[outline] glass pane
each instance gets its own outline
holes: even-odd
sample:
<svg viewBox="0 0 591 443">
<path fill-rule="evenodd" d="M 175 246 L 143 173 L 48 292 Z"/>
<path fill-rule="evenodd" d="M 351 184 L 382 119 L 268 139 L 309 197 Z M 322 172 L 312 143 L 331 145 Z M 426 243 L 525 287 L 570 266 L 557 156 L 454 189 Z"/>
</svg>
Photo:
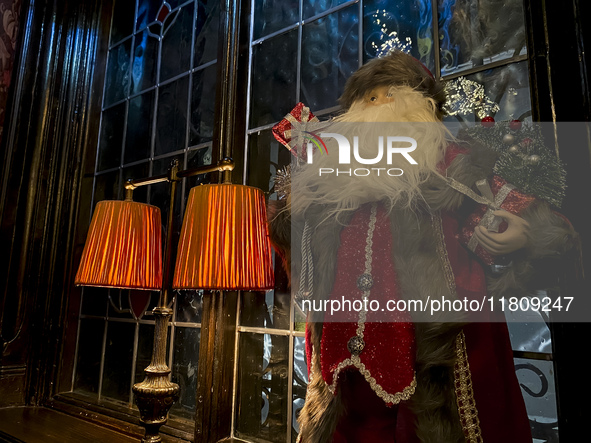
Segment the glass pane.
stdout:
<svg viewBox="0 0 591 443">
<path fill-rule="evenodd" d="M 135 1 L 125 0 L 116 0 L 114 6 L 111 27 L 111 45 L 114 44 L 133 33 L 133 27 L 135 12 Z"/>
<path fill-rule="evenodd" d="M 83 315 L 105 316 L 106 314 L 108 289 L 97 287 L 84 287 L 83 291 L 81 313 Z"/>
<path fill-rule="evenodd" d="M 203 291 L 197 290 L 183 290 L 176 292 L 176 314 L 175 321 L 178 322 L 201 323 L 202 311 Z"/>
<path fill-rule="evenodd" d="M 287 396 L 288 367 L 288 349 L 289 337 L 264 334 L 240 333 L 240 351 L 238 375 L 238 399 L 236 423 L 236 436 L 245 439 L 255 438 L 273 442 L 285 442 L 287 427 L 287 401 L 290 401 Z"/>
<path fill-rule="evenodd" d="M 539 312 L 533 311 L 523 311 L 519 310 L 514 312 L 510 311 L 505 312 L 513 350 L 532 352 L 538 352 L 552 354 L 551 334 L 549 329 L 543 318 L 540 316 Z"/>
<path fill-rule="evenodd" d="M 130 83 L 130 65 L 131 39 L 128 39 L 123 43 L 111 49 L 108 54 L 107 69 L 105 87 L 104 107 L 108 106 L 116 102 L 121 100 L 127 96 Z"/>
<path fill-rule="evenodd" d="M 166 232 L 168 218 L 170 198 L 170 186 L 167 182 L 150 186 L 150 204 L 160 207 L 162 216 L 162 224 L 163 232 Z M 153 161 L 152 171 L 152 175 L 158 175 L 165 174 L 171 166 L 173 159 L 177 159 L 181 170 L 184 166 L 184 154 L 163 158 Z M 175 234 L 179 232 L 182 221 L 181 212 L 181 200 L 182 192 L 178 188 L 175 196 L 174 227 Z M 162 237 L 164 249 L 167 239 Z M 174 249 L 173 256 L 174 258 Z"/>
<path fill-rule="evenodd" d="M 112 288 L 109 291 L 108 318 L 122 318 L 130 320 L 133 318 L 130 303 L 129 304 L 128 290 Z"/>
<path fill-rule="evenodd" d="M 344 88 L 345 81 L 359 66 L 358 52 L 359 47 L 358 6 L 354 5 L 345 9 L 304 25 L 303 30 L 301 72 L 301 99 L 313 112 L 338 105 L 338 99 Z"/>
<path fill-rule="evenodd" d="M 186 148 L 186 133 L 187 113 L 188 95 L 189 77 L 187 76 L 164 86 L 159 89 L 158 102 L 155 151 L 154 155 L 157 156 L 167 153 L 180 150 Z"/>
<path fill-rule="evenodd" d="M 524 121 L 531 121 L 531 103 L 527 62 L 523 61 L 496 68 L 483 71 L 465 78 L 468 80 L 483 85 L 485 94 L 490 100 L 498 105 L 498 111 L 490 112 L 491 105 L 486 107 L 484 112 L 480 115 L 471 114 L 446 117 L 445 122 L 459 121 L 464 124 L 470 125 L 481 120 L 482 116 L 492 116 L 497 121 L 503 121 L 517 119 Z M 461 79 L 455 79 L 450 82 L 461 82 Z"/>
<path fill-rule="evenodd" d="M 299 0 L 255 0 L 254 5 L 254 30 L 253 37 L 255 40 L 263 36 L 268 35 L 274 32 L 296 23 L 299 18 Z"/>
<path fill-rule="evenodd" d="M 299 432 L 299 424 L 297 423 L 297 419 L 299 412 L 303 406 L 305 398 L 308 381 L 308 374 L 305 351 L 305 341 L 304 337 L 294 337 L 294 357 L 292 399 L 293 403 L 292 412 L 293 410 L 292 423 L 293 428 L 292 433 L 292 440 L 295 441 L 295 438 Z"/>
<path fill-rule="evenodd" d="M 532 430 L 533 441 L 554 442 L 559 442 L 556 397 L 556 392 L 553 362 L 549 361 L 544 361 L 524 359 L 515 359 L 515 366 L 518 379 L 521 386 Z"/>
<path fill-rule="evenodd" d="M 282 35 L 263 42 L 253 48 L 253 64 L 252 87 L 251 114 L 250 127 L 256 127 L 281 120 L 296 104 L 296 80 L 297 30 Z"/>
<path fill-rule="evenodd" d="M 102 116 L 99 149 L 97 164 L 97 171 L 114 168 L 120 166 L 122 145 L 125 121 L 125 113 L 126 103 L 122 103 L 103 112 Z"/>
<path fill-rule="evenodd" d="M 197 2 L 197 14 L 195 26 L 196 33 L 195 40 L 195 55 L 194 66 L 198 66 L 205 63 L 215 60 L 217 58 L 218 40 L 218 34 L 220 10 L 220 2 L 215 0 L 202 0 Z"/>
<path fill-rule="evenodd" d="M 81 319 L 78 343 L 78 349 L 74 390 L 79 390 L 96 394 L 98 390 L 100 370 L 100 363 L 102 351 L 103 335 L 104 331 L 105 321 L 96 319 Z"/>
<path fill-rule="evenodd" d="M 105 174 L 100 174 L 95 177 L 95 188 L 93 201 L 94 207 L 99 201 L 106 200 L 113 200 L 118 199 L 119 189 L 120 171 L 116 170 Z"/>
<path fill-rule="evenodd" d="M 140 324 L 139 326 L 138 343 L 135 374 L 134 379 L 134 383 L 139 383 L 143 381 L 145 377 L 144 369 L 150 365 L 153 349 L 154 329 L 154 325 L 150 324 Z"/>
<path fill-rule="evenodd" d="M 156 19 L 158 11 L 162 4 L 162 0 L 138 0 L 138 10 L 136 28 L 137 30 L 141 29 Z"/>
<path fill-rule="evenodd" d="M 526 53 L 523 2 L 501 2 L 494 0 L 482 0 L 476 3 L 469 0 L 439 0 L 438 12 L 439 16 L 440 50 L 442 71 L 442 75 L 446 75 Z"/>
<path fill-rule="evenodd" d="M 156 84 L 156 71 L 158 52 L 158 43 L 157 39 L 146 31 L 135 36 L 135 41 L 132 72 L 132 89 L 131 94 L 135 94 Z"/>
<path fill-rule="evenodd" d="M 289 330 L 289 323 L 290 305 L 291 297 L 289 292 L 275 289 L 267 292 L 243 292 L 243 296 L 241 299 L 241 313 L 240 324 L 244 326 L 273 328 L 278 329 Z"/>
<path fill-rule="evenodd" d="M 125 164 L 149 158 L 151 153 L 151 140 L 153 123 L 154 101 L 154 90 L 129 100 L 128 114 L 124 160 Z"/>
<path fill-rule="evenodd" d="M 364 2 L 364 58 L 369 59 L 384 53 L 393 48 L 404 50 L 423 62 L 430 70 L 434 71 L 434 62 L 431 0 L 417 0 L 392 2 L 388 0 L 370 0 Z"/>
<path fill-rule="evenodd" d="M 344 3 L 349 0 L 303 0 L 303 18 L 306 19 L 314 16 L 320 13 Z"/>
<path fill-rule="evenodd" d="M 216 64 L 194 73 L 193 76 L 191 100 L 191 118 L 189 146 L 200 144 L 212 140 L 214 129 L 214 120 L 217 72 Z"/>
<path fill-rule="evenodd" d="M 174 21 L 166 31 L 162 41 L 160 81 L 164 81 L 189 70 L 191 57 L 191 47 L 193 36 L 194 21 L 193 12 L 194 8 L 193 3 L 180 8 L 178 15 Z"/>
<path fill-rule="evenodd" d="M 187 168 L 195 168 L 200 166 L 209 165 L 212 163 L 212 146 L 206 146 L 201 148 L 190 150 L 187 154 Z M 188 198 L 191 188 L 201 184 L 206 184 L 211 182 L 212 174 L 208 173 L 186 178 L 185 189 L 185 199 Z M 215 177 L 214 173 L 213 177 Z"/>
<path fill-rule="evenodd" d="M 195 408 L 199 353 L 200 337 L 200 328 L 195 328 L 177 327 L 175 330 L 175 335 L 172 372 L 172 381 L 179 384 L 180 388 L 180 397 L 178 402 L 174 404 L 171 410 L 171 415 L 176 415 L 190 419 L 194 416 Z"/>
<path fill-rule="evenodd" d="M 105 359 L 103 377 L 103 382 L 101 395 L 110 398 L 126 402 L 130 400 L 131 369 L 133 352 L 133 346 L 136 323 L 131 323 L 109 322 L 107 332 L 107 338 L 105 352 Z"/>
</svg>

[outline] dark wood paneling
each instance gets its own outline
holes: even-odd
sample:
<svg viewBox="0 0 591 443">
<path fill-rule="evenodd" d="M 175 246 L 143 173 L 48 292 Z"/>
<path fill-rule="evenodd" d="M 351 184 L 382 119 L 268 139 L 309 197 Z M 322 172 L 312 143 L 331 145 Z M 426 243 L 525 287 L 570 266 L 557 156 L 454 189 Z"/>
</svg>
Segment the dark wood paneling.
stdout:
<svg viewBox="0 0 591 443">
<path fill-rule="evenodd" d="M 76 247 L 76 224 L 79 214 L 88 214 L 87 202 L 80 203 L 80 185 L 84 171 L 85 160 L 96 144 L 103 81 L 104 61 L 97 57 L 105 20 L 110 18 L 111 4 L 109 0 L 87 0 L 76 2 L 44 1 L 28 1 L 23 5 L 24 29 L 22 48 L 15 69 L 17 73 L 2 147 L 8 152 L 1 167 L 7 178 L 3 183 L 1 209 L 0 249 L 7 260 L 7 265 L 0 268 L 0 280 L 3 295 L 2 318 L 2 366 L 27 365 L 23 400 L 27 403 L 40 404 L 54 393 L 59 365 L 69 360 L 62 360 L 63 337 L 69 326 L 67 312 L 73 279 L 72 268 Z M 5 389 L 7 384 L 2 382 L 0 389 Z M 0 396 L 0 406 L 6 398 Z"/>
<path fill-rule="evenodd" d="M 591 189 L 591 146 L 589 122 L 591 115 L 588 70 L 588 56 L 585 52 L 585 47 L 591 47 L 591 31 L 586 23 L 591 12 L 590 2 L 583 0 L 560 2 L 545 0 L 525 0 L 526 22 L 528 33 L 529 63 L 530 70 L 534 120 L 559 123 L 554 127 L 561 159 L 567 164 L 567 194 L 561 212 L 567 216 L 581 235 L 583 254 L 583 270 L 591 276 L 591 232 L 591 212 L 587 206 L 587 195 Z M 590 396 L 591 388 L 586 381 L 589 375 L 584 358 L 587 337 L 591 336 L 591 323 L 553 323 L 551 327 L 554 358 L 559 420 L 559 434 L 561 442 L 580 441 L 588 432 L 588 418 L 591 414 L 591 406 L 584 400 Z M 591 293 L 590 278 L 571 279 L 563 283 L 565 295 L 588 298 Z M 582 122 L 577 124 L 564 124 L 564 122 Z"/>
</svg>

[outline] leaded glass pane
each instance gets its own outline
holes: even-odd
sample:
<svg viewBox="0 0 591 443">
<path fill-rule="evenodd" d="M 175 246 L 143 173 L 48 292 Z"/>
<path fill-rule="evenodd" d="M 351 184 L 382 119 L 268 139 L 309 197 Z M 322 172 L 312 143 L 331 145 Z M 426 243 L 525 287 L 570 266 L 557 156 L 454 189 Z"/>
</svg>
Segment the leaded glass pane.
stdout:
<svg viewBox="0 0 591 443">
<path fill-rule="evenodd" d="M 516 311 L 506 311 L 505 314 L 513 350 L 528 352 L 535 352 L 552 354 L 551 332 L 544 318 L 536 311 L 524 311 L 518 310 Z"/>
<path fill-rule="evenodd" d="M 216 0 L 202 0 L 197 2 L 197 13 L 195 27 L 195 53 L 194 66 L 199 66 L 205 63 L 211 62 L 217 58 L 218 41 L 219 39 L 218 33 L 220 13 L 220 2 Z"/>
<path fill-rule="evenodd" d="M 83 290 L 81 312 L 82 315 L 91 315 L 104 317 L 106 314 L 108 289 L 99 287 L 84 287 Z"/>
<path fill-rule="evenodd" d="M 136 25 L 136 30 L 139 30 L 145 27 L 156 19 L 158 11 L 162 4 L 162 0 L 138 0 L 138 7 Z"/>
<path fill-rule="evenodd" d="M 180 79 L 159 88 L 156 131 L 156 138 L 154 151 L 154 155 L 156 156 L 184 149 L 186 145 L 187 113 L 188 97 L 189 76 L 185 76 Z"/>
<path fill-rule="evenodd" d="M 93 205 L 96 206 L 96 203 L 103 200 L 114 200 L 118 199 L 119 193 L 119 183 L 120 171 L 116 170 L 108 173 L 97 175 L 95 178 L 95 188 L 93 200 Z"/>
<path fill-rule="evenodd" d="M 213 65 L 209 67 L 198 71 L 193 74 L 191 101 L 191 118 L 189 146 L 197 145 L 212 140 L 214 129 L 215 93 L 215 86 L 217 79 L 217 66 Z"/>
<path fill-rule="evenodd" d="M 526 53 L 523 3 L 518 1 L 490 0 L 483 0 L 476 2 L 469 0 L 439 0 L 438 5 L 441 61 L 442 75 L 445 75 L 502 60 Z"/>
<path fill-rule="evenodd" d="M 255 0 L 254 5 L 254 19 L 253 39 L 257 39 L 294 24 L 299 20 L 299 1 L 295 0 Z"/>
<path fill-rule="evenodd" d="M 285 114 L 291 110 L 296 103 L 296 84 L 297 74 L 296 70 L 298 30 L 294 30 L 287 33 L 265 41 L 253 48 L 253 64 L 250 127 L 257 127 L 280 120 Z"/>
<path fill-rule="evenodd" d="M 338 98 L 343 89 L 346 79 L 359 67 L 359 49 L 358 12 L 360 8 L 356 5 L 349 7 L 307 24 L 303 25 L 301 74 L 301 100 L 314 111 L 336 106 Z"/>
<path fill-rule="evenodd" d="M 104 106 L 108 106 L 125 98 L 128 93 L 130 82 L 131 38 L 116 46 L 109 50 L 107 62 L 107 68 L 105 88 Z"/>
<path fill-rule="evenodd" d="M 558 416 L 556 404 L 556 392 L 553 361 L 546 361 L 515 358 L 515 366 L 518 379 L 521 386 L 524 399 L 532 430 L 533 441 L 554 442 L 559 442 L 558 427 Z"/>
<path fill-rule="evenodd" d="M 132 319 L 133 317 L 129 300 L 129 291 L 120 289 L 113 288 L 109 290 L 109 297 L 108 316 L 109 318 Z"/>
<path fill-rule="evenodd" d="M 156 84 L 156 70 L 158 55 L 158 42 L 157 38 L 146 31 L 143 31 L 135 36 L 134 50 L 133 55 L 132 78 L 132 86 L 131 94 L 135 94 L 153 86 Z"/>
<path fill-rule="evenodd" d="M 102 396 L 125 402 L 129 402 L 130 398 L 131 376 L 131 369 L 136 323 L 108 322 L 104 362 L 104 369 L 102 383 Z"/>
<path fill-rule="evenodd" d="M 335 7 L 347 2 L 348 0 L 303 0 L 303 18 L 306 19 L 314 16 Z"/>
<path fill-rule="evenodd" d="M 307 386 L 309 381 L 305 350 L 305 341 L 304 337 L 294 337 L 294 355 L 292 399 L 293 406 L 292 407 L 293 414 L 292 419 L 292 437 L 292 441 L 295 441 L 295 437 L 299 432 L 299 425 L 297 422 L 297 418 L 302 407 L 303 407 L 306 393 Z"/>
<path fill-rule="evenodd" d="M 267 292 L 244 292 L 241 301 L 241 314 L 240 323 L 242 326 L 271 328 L 280 329 L 289 329 L 289 317 L 291 297 L 288 292 L 275 289 Z"/>
<path fill-rule="evenodd" d="M 386 53 L 393 48 L 403 50 L 423 62 L 430 70 L 434 71 L 433 30 L 433 18 L 431 0 L 414 0 L 393 2 L 389 0 L 370 0 L 364 2 L 364 24 L 363 37 L 364 59 L 370 59 Z"/>
<path fill-rule="evenodd" d="M 97 162 L 97 171 L 100 171 L 120 166 L 122 145 L 125 126 L 126 103 L 122 103 L 104 111 L 102 115 L 100 138 L 100 147 Z"/>
<path fill-rule="evenodd" d="M 288 349 L 289 337 L 266 334 L 245 333 L 240 333 L 240 353 L 238 367 L 238 389 L 236 427 L 236 436 L 245 439 L 261 439 L 272 442 L 282 443 L 286 441 L 286 436 L 288 419 L 287 412 L 288 392 L 287 387 L 288 375 Z"/>
<path fill-rule="evenodd" d="M 212 146 L 205 146 L 200 148 L 190 150 L 187 154 L 187 168 L 194 168 L 206 165 L 210 165 L 212 161 Z M 191 188 L 201 184 L 205 184 L 210 182 L 210 173 L 189 177 L 183 180 L 186 180 L 185 187 L 185 198 L 187 198 Z"/>
<path fill-rule="evenodd" d="M 194 20 L 194 9 L 193 4 L 188 4 L 180 9 L 176 18 L 165 32 L 162 42 L 161 63 L 160 81 L 164 81 L 189 70 L 191 58 L 191 48 L 193 36 Z"/>
<path fill-rule="evenodd" d="M 114 6 L 111 27 L 110 45 L 112 45 L 129 36 L 133 33 L 133 27 L 135 12 L 135 1 L 125 0 L 116 0 Z"/>
<path fill-rule="evenodd" d="M 138 342 L 135 372 L 134 379 L 134 383 L 139 383 L 143 381 L 145 377 L 144 369 L 150 365 L 153 347 L 154 329 L 154 324 L 139 324 Z"/>
<path fill-rule="evenodd" d="M 151 153 L 152 130 L 153 126 L 154 100 L 154 91 L 150 91 L 146 93 L 129 100 L 124 160 L 124 164 L 131 163 L 139 160 L 148 159 Z M 133 178 L 141 178 L 139 175 Z"/>
<path fill-rule="evenodd" d="M 196 404 L 196 393 L 200 338 L 200 328 L 175 327 L 175 333 L 172 372 L 172 381 L 179 384 L 180 388 L 180 397 L 178 402 L 173 405 L 171 412 L 172 414 L 187 418 L 193 418 Z"/>
<path fill-rule="evenodd" d="M 74 390 L 97 394 L 98 390 L 104 328 L 106 324 L 104 320 L 84 318 L 80 320 L 79 331 L 79 336 L 77 346 L 77 351 L 76 374 L 74 382 Z"/>
<path fill-rule="evenodd" d="M 199 290 L 183 290 L 175 292 L 176 302 L 176 311 L 175 322 L 201 323 L 202 313 L 203 291 Z"/>
</svg>

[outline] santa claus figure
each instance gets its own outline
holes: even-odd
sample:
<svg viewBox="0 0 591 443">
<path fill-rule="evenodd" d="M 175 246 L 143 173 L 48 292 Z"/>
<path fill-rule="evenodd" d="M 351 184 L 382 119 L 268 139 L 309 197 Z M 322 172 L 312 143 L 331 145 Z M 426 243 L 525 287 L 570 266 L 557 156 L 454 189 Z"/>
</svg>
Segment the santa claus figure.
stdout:
<svg viewBox="0 0 591 443">
<path fill-rule="evenodd" d="M 488 442 L 530 443 L 532 439 L 520 387 L 516 379 L 508 331 L 496 299 L 515 296 L 535 288 L 537 272 L 547 259 L 553 263 L 572 249 L 577 237 L 570 224 L 542 199 L 522 192 L 492 171 L 502 154 L 475 137 L 454 141 L 441 121 L 446 97 L 442 86 L 418 60 L 399 51 L 364 64 L 348 81 L 340 101 L 344 111 L 323 130 L 325 134 L 340 134 L 352 139 L 350 163 L 344 166 L 335 144 L 325 139 L 329 155 L 316 152 L 313 159 L 291 169 L 291 194 L 271 209 L 271 234 L 278 251 L 286 258 L 294 292 L 302 297 L 308 309 L 306 348 L 310 381 L 304 406 L 299 416 L 300 440 L 305 443 L 348 442 L 427 442 L 431 443 Z M 388 153 L 383 124 L 395 122 L 390 132 L 416 141 L 416 148 Z M 378 134 L 383 135 L 382 164 L 368 165 L 368 159 L 378 159 Z M 503 260 L 504 268 L 493 275 L 489 264 Z M 450 308 L 455 300 L 465 304 L 459 311 Z M 473 300 L 484 304 L 474 312 Z M 430 308 L 416 308 L 419 301 Z M 432 310 L 434 300 L 440 309 Z"/>
</svg>

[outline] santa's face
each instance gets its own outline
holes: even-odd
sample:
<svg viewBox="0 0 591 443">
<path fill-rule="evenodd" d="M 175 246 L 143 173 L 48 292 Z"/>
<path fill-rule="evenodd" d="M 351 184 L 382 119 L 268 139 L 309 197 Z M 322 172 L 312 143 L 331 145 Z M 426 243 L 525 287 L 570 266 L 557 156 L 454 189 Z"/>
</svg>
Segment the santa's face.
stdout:
<svg viewBox="0 0 591 443">
<path fill-rule="evenodd" d="M 364 99 L 364 103 L 365 107 L 372 106 L 377 106 L 393 102 L 394 100 L 394 93 L 391 87 L 386 86 L 382 86 L 371 90 Z"/>
</svg>

